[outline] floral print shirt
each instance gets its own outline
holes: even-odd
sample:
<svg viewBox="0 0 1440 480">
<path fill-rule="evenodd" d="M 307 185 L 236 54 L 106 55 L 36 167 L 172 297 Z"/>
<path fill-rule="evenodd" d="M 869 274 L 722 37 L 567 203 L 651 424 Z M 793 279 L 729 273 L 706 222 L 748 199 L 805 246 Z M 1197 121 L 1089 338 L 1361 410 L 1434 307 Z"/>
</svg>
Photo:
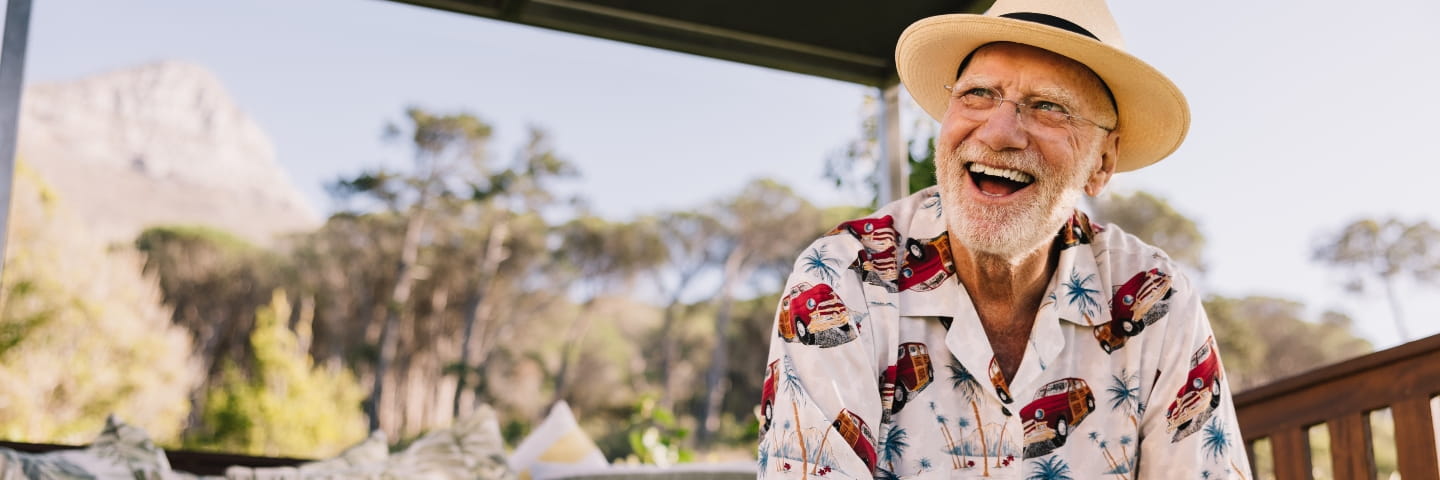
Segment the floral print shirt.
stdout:
<svg viewBox="0 0 1440 480">
<path fill-rule="evenodd" d="M 1248 478 L 1250 473 L 1223 367 L 1198 291 L 1164 253 L 1113 226 L 1095 225 L 1078 209 L 1056 238 L 1062 250 L 1017 373 L 1006 383 L 966 290 L 955 277 L 938 191 L 932 187 L 889 205 L 869 217 L 844 223 L 808 247 L 794 266 L 777 310 L 760 409 L 759 478 L 989 478 L 1039 480 Z"/>
</svg>

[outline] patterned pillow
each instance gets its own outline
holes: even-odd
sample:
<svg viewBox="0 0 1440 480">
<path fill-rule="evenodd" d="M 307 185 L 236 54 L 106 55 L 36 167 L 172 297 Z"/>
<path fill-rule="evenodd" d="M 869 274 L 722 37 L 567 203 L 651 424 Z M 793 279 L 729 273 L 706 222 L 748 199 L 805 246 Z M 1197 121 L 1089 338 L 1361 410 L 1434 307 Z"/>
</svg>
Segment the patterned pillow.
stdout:
<svg viewBox="0 0 1440 480">
<path fill-rule="evenodd" d="M 0 480 L 21 479 L 121 478 L 130 479 L 174 478 L 164 451 L 155 446 L 143 429 L 123 423 L 112 415 L 107 420 L 104 430 L 89 447 L 82 449 L 57 451 L 40 454 L 28 454 L 0 448 Z"/>
<path fill-rule="evenodd" d="M 590 468 L 601 469 L 609 466 L 603 454 L 595 444 L 579 426 L 566 402 L 560 401 L 555 404 L 545 419 L 528 435 L 522 440 L 510 457 L 509 466 L 518 472 L 522 480 L 548 478 L 550 472 Z"/>
<path fill-rule="evenodd" d="M 239 466 L 233 466 L 226 469 L 224 477 L 228 480 L 316 480 L 329 479 L 372 478 L 377 477 L 384 468 L 388 454 L 388 443 L 384 431 L 373 431 L 366 440 L 343 451 L 334 458 L 305 463 L 295 467 L 267 467 L 255 468 Z"/>
<path fill-rule="evenodd" d="M 426 479 L 460 479 L 513 480 L 515 476 L 508 466 L 505 458 L 503 440 L 495 413 L 488 405 L 482 405 L 473 413 L 456 422 L 452 427 L 428 433 L 417 440 L 405 450 L 391 456 L 385 470 L 385 478 Z"/>
</svg>

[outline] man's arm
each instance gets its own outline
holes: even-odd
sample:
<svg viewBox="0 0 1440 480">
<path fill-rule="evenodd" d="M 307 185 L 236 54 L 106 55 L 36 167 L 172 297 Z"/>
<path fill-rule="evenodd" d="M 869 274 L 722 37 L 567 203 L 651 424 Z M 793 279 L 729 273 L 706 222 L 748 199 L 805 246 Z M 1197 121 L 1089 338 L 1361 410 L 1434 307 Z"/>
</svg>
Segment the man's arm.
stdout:
<svg viewBox="0 0 1440 480">
<path fill-rule="evenodd" d="M 810 477 L 872 479 L 878 445 L 881 410 L 872 326 L 866 325 L 869 310 L 861 280 L 850 268 L 861 246 L 851 235 L 839 234 L 822 238 L 806 249 L 783 290 L 769 338 L 771 344 L 761 406 L 762 424 L 759 446 L 759 478 L 801 478 L 801 469 L 808 471 Z"/>
<path fill-rule="evenodd" d="M 1177 278 L 1171 310 L 1160 366 L 1145 406 L 1144 421 L 1142 425 L 1140 462 L 1136 479 L 1209 478 L 1218 479 L 1250 479 L 1251 471 L 1236 417 L 1232 395 L 1210 324 L 1197 292 L 1182 273 Z"/>
</svg>

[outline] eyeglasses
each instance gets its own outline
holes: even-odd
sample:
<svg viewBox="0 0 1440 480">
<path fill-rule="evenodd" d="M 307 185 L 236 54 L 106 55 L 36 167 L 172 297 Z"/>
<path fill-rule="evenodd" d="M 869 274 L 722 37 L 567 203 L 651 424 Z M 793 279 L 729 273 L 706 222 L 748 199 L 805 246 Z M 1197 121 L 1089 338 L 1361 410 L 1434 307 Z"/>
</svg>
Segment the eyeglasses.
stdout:
<svg viewBox="0 0 1440 480">
<path fill-rule="evenodd" d="M 1018 115 L 1025 121 L 1051 128 L 1060 128 L 1068 126 L 1078 120 L 1088 123 L 1108 132 L 1113 132 L 1115 127 L 1107 127 L 1091 120 L 1068 113 L 1063 105 L 1054 102 L 1039 100 L 1028 103 L 1023 103 L 1001 97 L 992 89 L 981 87 L 962 89 L 946 84 L 943 88 L 950 92 L 951 98 L 959 101 L 951 103 L 962 108 L 961 113 L 967 118 L 978 121 L 984 120 L 994 108 L 1005 102 L 1014 104 Z"/>
</svg>

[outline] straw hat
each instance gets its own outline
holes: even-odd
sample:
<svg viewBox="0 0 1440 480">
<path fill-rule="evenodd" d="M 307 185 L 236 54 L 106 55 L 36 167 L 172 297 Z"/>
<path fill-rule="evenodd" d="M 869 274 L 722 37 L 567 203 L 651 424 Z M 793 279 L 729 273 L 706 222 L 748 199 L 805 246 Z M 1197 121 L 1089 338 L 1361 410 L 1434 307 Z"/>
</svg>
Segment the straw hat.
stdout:
<svg viewBox="0 0 1440 480">
<path fill-rule="evenodd" d="M 915 22 L 902 33 L 896 48 L 896 63 L 900 79 L 916 102 L 933 118 L 941 121 L 949 103 L 949 92 L 941 86 L 954 83 L 960 62 L 979 46 L 994 42 L 1011 42 L 1035 46 L 1075 60 L 1087 66 L 1103 80 L 1113 94 L 1118 109 L 1119 159 L 1116 171 L 1136 170 L 1159 161 L 1175 151 L 1187 134 L 1190 117 L 1187 102 L 1178 87 L 1156 69 L 1126 52 L 1119 30 L 1104 0 L 999 0 L 983 15 L 959 14 L 934 16 Z"/>
</svg>

